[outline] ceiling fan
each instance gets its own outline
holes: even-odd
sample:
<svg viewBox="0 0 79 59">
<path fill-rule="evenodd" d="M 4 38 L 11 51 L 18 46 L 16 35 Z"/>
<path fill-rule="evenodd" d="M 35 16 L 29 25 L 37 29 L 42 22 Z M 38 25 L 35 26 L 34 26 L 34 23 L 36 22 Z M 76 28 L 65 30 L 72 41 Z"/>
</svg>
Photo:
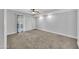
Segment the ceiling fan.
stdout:
<svg viewBox="0 0 79 59">
<path fill-rule="evenodd" d="M 31 9 L 33 15 L 37 15 L 41 13 L 36 9 Z"/>
</svg>

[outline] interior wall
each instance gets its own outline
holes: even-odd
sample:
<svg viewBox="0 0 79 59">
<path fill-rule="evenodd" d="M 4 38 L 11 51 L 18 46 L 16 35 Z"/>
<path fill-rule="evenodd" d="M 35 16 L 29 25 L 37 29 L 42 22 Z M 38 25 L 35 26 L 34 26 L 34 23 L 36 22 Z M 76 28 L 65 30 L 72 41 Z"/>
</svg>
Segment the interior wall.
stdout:
<svg viewBox="0 0 79 59">
<path fill-rule="evenodd" d="M 17 31 L 17 16 L 14 12 L 10 11 L 7 11 L 7 32 L 8 36 L 10 34 L 16 33 Z"/>
<path fill-rule="evenodd" d="M 0 48 L 4 48 L 4 10 L 0 9 Z"/>
<path fill-rule="evenodd" d="M 37 23 L 38 29 L 50 32 L 64 35 L 76 38 L 77 36 L 77 11 L 71 11 L 69 12 L 61 13 L 53 14 L 51 18 L 46 17 L 48 16 L 43 16 L 43 18 L 39 19 L 39 17 Z"/>
<path fill-rule="evenodd" d="M 12 34 L 17 32 L 17 15 L 23 15 L 24 16 L 23 21 L 23 26 L 24 26 L 23 30 L 26 31 L 31 30 L 35 28 L 35 24 L 34 17 L 32 15 L 28 14 L 20 13 L 22 12 L 12 11 L 8 10 L 7 15 L 7 34 L 9 34 L 7 35 Z"/>
<path fill-rule="evenodd" d="M 24 28 L 25 26 L 25 31 L 26 31 L 30 30 L 35 29 L 35 20 L 33 16 L 28 14 L 25 14 L 25 22 L 24 20 L 25 23 Z"/>
<path fill-rule="evenodd" d="M 79 8 L 77 11 L 77 35 L 78 41 L 77 39 L 78 49 L 79 47 Z"/>
</svg>

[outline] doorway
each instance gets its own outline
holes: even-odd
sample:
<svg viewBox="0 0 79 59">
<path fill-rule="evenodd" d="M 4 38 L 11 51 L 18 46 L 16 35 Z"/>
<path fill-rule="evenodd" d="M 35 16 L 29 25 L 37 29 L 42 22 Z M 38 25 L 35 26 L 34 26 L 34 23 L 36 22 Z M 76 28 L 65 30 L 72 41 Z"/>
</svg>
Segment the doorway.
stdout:
<svg viewBox="0 0 79 59">
<path fill-rule="evenodd" d="M 22 32 L 23 32 L 23 15 L 17 15 L 17 33 Z"/>
</svg>

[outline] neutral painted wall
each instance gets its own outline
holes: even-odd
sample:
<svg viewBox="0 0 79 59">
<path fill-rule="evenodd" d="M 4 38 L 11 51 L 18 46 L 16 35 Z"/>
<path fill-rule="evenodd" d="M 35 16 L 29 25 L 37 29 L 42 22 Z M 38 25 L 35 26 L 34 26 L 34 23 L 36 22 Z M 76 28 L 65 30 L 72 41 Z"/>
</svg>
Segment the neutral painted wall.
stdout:
<svg viewBox="0 0 79 59">
<path fill-rule="evenodd" d="M 4 48 L 4 10 L 0 9 L 0 48 Z"/>
<path fill-rule="evenodd" d="M 17 31 L 17 17 L 15 13 L 10 11 L 7 11 L 7 34 L 10 34 L 18 32 Z"/>
<path fill-rule="evenodd" d="M 47 18 L 47 16 L 43 16 L 44 18 L 39 19 L 38 17 L 38 24 L 37 22 L 38 28 L 39 29 L 51 32 L 61 34 L 66 35 L 70 37 L 77 37 L 77 11 L 72 11 L 70 12 L 60 13 L 54 14 L 53 13 L 52 18 Z"/>
<path fill-rule="evenodd" d="M 25 26 L 25 31 L 26 31 L 30 30 L 35 29 L 35 20 L 33 16 L 26 14 L 25 17 L 25 24 L 24 28 Z"/>
<path fill-rule="evenodd" d="M 24 16 L 23 21 L 24 29 L 23 27 L 24 31 L 26 31 L 31 30 L 35 28 L 35 24 L 34 17 L 32 15 L 28 14 L 24 14 L 19 12 L 8 10 L 7 15 L 7 34 L 12 34 L 17 32 L 17 15 L 23 15 Z"/>
<path fill-rule="evenodd" d="M 77 39 L 78 49 L 79 47 L 79 8 L 77 11 L 77 35 L 78 41 Z"/>
</svg>

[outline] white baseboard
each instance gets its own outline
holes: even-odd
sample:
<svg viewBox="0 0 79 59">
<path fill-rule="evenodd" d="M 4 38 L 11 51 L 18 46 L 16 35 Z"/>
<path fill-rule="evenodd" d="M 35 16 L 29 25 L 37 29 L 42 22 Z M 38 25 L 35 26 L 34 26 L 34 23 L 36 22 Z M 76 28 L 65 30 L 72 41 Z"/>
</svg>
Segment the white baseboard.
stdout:
<svg viewBox="0 0 79 59">
<path fill-rule="evenodd" d="M 33 29 L 24 30 L 23 32 L 28 31 L 30 31 L 37 28 L 31 28 Z M 7 33 L 7 35 L 9 35 L 17 33 L 18 32 L 10 32 L 12 33 Z"/>
<path fill-rule="evenodd" d="M 42 29 L 38 28 L 38 30 L 40 30 L 48 32 L 53 33 L 64 36 L 77 39 L 78 38 L 70 35 L 69 35 L 61 33 L 49 31 L 50 30 Z M 15 32 L 11 33 L 6 34 L 9 35 L 17 33 L 18 32 Z M 25 30 L 27 31 L 34 30 L 32 29 L 28 30 Z M 24 31 L 24 32 L 25 32 L 26 31 Z"/>
<path fill-rule="evenodd" d="M 7 35 L 9 35 L 17 33 L 18 32 L 14 32 L 10 33 L 7 33 Z"/>
<path fill-rule="evenodd" d="M 70 35 L 69 35 L 61 33 L 49 31 L 50 30 L 42 29 L 38 28 L 38 30 L 40 30 L 48 32 L 53 33 L 64 36 L 71 38 L 77 39 L 78 38 Z"/>
<path fill-rule="evenodd" d="M 23 31 L 25 32 L 26 31 L 30 31 L 35 29 L 37 28 L 32 28 L 34 29 L 30 29 Z"/>
</svg>

